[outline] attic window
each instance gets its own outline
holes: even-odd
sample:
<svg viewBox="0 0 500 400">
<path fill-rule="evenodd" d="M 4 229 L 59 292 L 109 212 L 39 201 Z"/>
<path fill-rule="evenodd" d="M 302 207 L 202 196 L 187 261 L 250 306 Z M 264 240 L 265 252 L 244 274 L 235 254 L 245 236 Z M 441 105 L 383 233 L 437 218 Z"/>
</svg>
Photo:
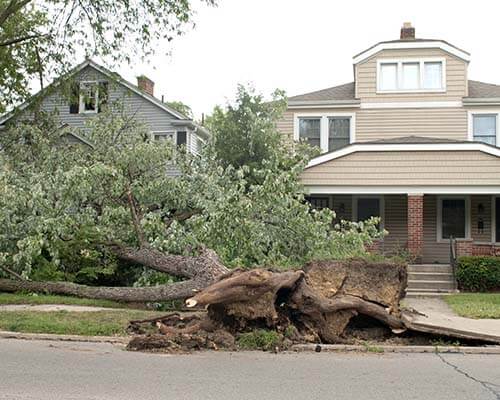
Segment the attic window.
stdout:
<svg viewBox="0 0 500 400">
<path fill-rule="evenodd" d="M 99 87 L 97 82 L 81 82 L 79 96 L 80 94 L 80 102 L 79 113 L 97 113 L 98 109 L 99 91 Z"/>
<path fill-rule="evenodd" d="M 444 74 L 445 68 L 445 59 L 409 59 L 407 60 L 379 60 L 377 74 L 377 86 L 378 92 L 414 92 L 445 91 L 445 78 Z"/>
</svg>

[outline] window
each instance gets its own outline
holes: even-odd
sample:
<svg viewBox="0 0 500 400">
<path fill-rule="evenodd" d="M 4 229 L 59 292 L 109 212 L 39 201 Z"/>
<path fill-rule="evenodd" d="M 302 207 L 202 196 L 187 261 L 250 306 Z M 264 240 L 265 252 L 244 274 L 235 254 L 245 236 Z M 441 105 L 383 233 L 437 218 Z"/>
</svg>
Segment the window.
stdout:
<svg viewBox="0 0 500 400">
<path fill-rule="evenodd" d="M 178 131 L 177 133 L 176 144 L 179 146 L 183 145 L 187 145 L 187 132 L 185 131 Z"/>
<path fill-rule="evenodd" d="M 440 198 L 438 208 L 438 239 L 449 239 L 450 237 L 457 238 L 465 238 L 469 237 L 469 207 L 467 198 Z"/>
<path fill-rule="evenodd" d="M 494 237 L 495 242 L 500 242 L 500 197 L 495 197 L 495 239 Z"/>
<path fill-rule="evenodd" d="M 308 196 L 307 198 L 306 196 L 306 201 L 308 201 L 313 209 L 318 210 L 320 210 L 324 208 L 329 208 L 329 198 L 327 197 L 312 196 Z"/>
<path fill-rule="evenodd" d="M 328 151 L 336 150 L 349 145 L 350 141 L 350 118 L 340 117 L 329 117 L 328 122 Z"/>
<path fill-rule="evenodd" d="M 163 132 L 159 131 L 161 132 L 153 132 L 153 136 L 154 140 L 159 141 L 170 140 L 177 144 L 178 146 L 182 145 L 186 145 L 187 141 L 187 132 L 185 131 L 176 131 L 178 132 L 167 131 Z"/>
<path fill-rule="evenodd" d="M 403 63 L 402 84 L 403 89 L 418 89 L 420 82 L 420 64 L 413 62 L 411 63 Z"/>
<path fill-rule="evenodd" d="M 397 90 L 398 86 L 398 63 L 383 63 L 380 67 L 380 90 Z"/>
<path fill-rule="evenodd" d="M 439 91 L 444 90 L 444 60 L 407 60 L 403 61 L 390 61 L 378 63 L 378 91 Z"/>
<path fill-rule="evenodd" d="M 81 113 L 97 113 L 98 109 L 99 92 L 98 87 L 99 87 L 97 82 L 81 82 L 80 85 L 79 100 L 80 104 L 79 111 Z"/>
<path fill-rule="evenodd" d="M 299 118 L 299 139 L 303 140 L 309 144 L 309 145 L 314 146 L 320 147 L 321 125 L 321 118 Z"/>
<path fill-rule="evenodd" d="M 492 145 L 496 145 L 497 127 L 497 114 L 477 114 L 472 116 L 473 119 L 472 124 L 472 131 L 473 140 L 476 141 L 486 143 Z"/>
<path fill-rule="evenodd" d="M 380 198 L 357 198 L 357 221 L 365 221 L 373 217 L 381 217 Z"/>
</svg>

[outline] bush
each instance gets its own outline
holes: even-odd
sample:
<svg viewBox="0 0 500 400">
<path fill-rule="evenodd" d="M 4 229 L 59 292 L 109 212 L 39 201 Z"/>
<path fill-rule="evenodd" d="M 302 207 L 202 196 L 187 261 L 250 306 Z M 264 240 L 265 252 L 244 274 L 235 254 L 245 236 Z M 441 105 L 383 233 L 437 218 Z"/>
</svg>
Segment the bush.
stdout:
<svg viewBox="0 0 500 400">
<path fill-rule="evenodd" d="M 500 257 L 486 256 L 467 256 L 458 258 L 457 275 L 457 279 L 459 288 L 468 291 L 477 291 L 482 292 L 500 289 Z"/>
</svg>

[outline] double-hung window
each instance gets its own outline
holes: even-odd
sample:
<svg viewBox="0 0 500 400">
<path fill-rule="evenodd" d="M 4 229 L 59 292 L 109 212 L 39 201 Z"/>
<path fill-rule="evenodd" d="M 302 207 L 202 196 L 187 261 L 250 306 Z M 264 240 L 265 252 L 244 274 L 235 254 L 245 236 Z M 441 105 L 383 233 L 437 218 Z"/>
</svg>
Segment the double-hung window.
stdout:
<svg viewBox="0 0 500 400">
<path fill-rule="evenodd" d="M 328 117 L 328 151 L 333 151 L 349 145 L 350 141 L 350 117 Z"/>
<path fill-rule="evenodd" d="M 379 92 L 389 92 L 434 91 L 443 91 L 445 88 L 445 59 L 425 59 L 423 60 L 379 60 L 378 64 L 377 79 L 377 88 Z"/>
<path fill-rule="evenodd" d="M 187 143 L 187 132 L 185 131 L 157 131 L 152 133 L 153 138 L 155 141 L 159 141 L 170 140 L 179 146 L 188 144 Z"/>
<path fill-rule="evenodd" d="M 492 145 L 496 145 L 497 141 L 497 114 L 472 114 L 472 140 L 474 141 L 486 143 Z"/>
</svg>

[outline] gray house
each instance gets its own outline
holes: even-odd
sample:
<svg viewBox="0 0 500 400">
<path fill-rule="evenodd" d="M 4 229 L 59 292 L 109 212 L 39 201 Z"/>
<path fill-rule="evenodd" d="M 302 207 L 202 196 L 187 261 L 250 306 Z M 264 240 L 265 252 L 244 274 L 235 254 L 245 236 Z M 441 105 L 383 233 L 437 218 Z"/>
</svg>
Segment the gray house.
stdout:
<svg viewBox="0 0 500 400">
<path fill-rule="evenodd" d="M 104 104 L 109 103 L 120 103 L 124 112 L 128 115 L 132 115 L 150 129 L 152 137 L 156 140 L 172 140 L 179 145 L 185 145 L 188 151 L 197 154 L 203 143 L 208 137 L 208 132 L 192 120 L 173 109 L 154 96 L 154 82 L 144 76 L 137 77 L 137 85 L 132 84 L 117 74 L 103 67 L 88 58 L 82 63 L 69 72 L 67 76 L 60 78 L 50 86 L 33 96 L 32 100 L 22 105 L 15 111 L 0 117 L 0 129 L 20 119 L 27 119 L 31 117 L 31 111 L 30 107 L 36 99 L 41 110 L 50 113 L 56 113 L 62 125 L 84 130 L 86 121 L 101 112 Z M 72 95 L 68 95 L 57 89 L 57 83 L 63 81 L 72 83 L 70 89 Z M 84 138 L 76 132 L 71 134 L 69 140 L 86 142 Z"/>
</svg>

